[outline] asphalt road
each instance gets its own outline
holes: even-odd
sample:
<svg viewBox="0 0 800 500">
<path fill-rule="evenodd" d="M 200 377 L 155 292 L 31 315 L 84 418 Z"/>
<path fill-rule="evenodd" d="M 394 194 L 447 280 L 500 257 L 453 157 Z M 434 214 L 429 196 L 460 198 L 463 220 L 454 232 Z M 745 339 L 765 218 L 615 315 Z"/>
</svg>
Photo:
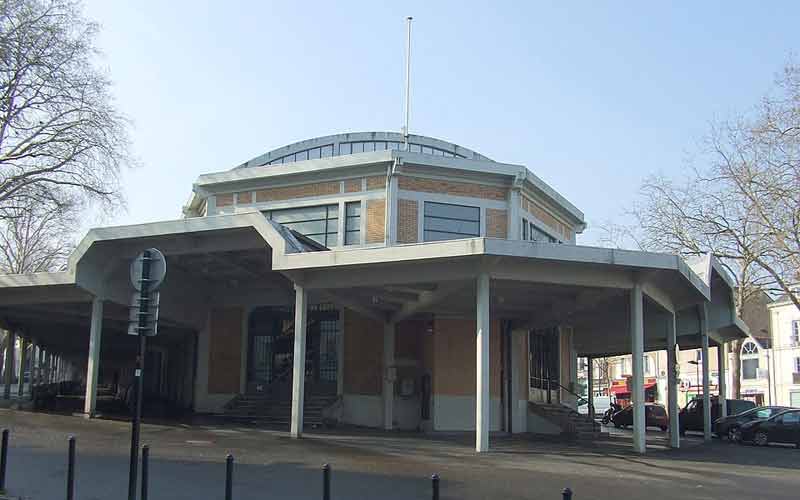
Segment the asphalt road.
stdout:
<svg viewBox="0 0 800 500">
<path fill-rule="evenodd" d="M 441 474 L 442 499 L 560 499 L 561 488 L 568 486 L 574 490 L 574 500 L 631 499 L 796 499 L 800 490 L 800 451 L 790 448 L 759 448 L 715 442 L 707 446 L 698 439 L 689 439 L 682 450 L 667 450 L 662 433 L 647 433 L 652 446 L 644 457 L 630 453 L 630 440 L 621 432 L 595 444 L 573 444 L 533 437 L 492 437 L 493 452 L 480 456 L 473 453 L 471 435 L 425 437 L 412 434 L 379 433 L 354 430 L 306 434 L 304 440 L 291 440 L 286 432 L 233 426 L 194 424 L 144 425 L 142 441 L 152 447 L 150 499 L 193 500 L 224 498 L 224 457 L 228 453 L 235 455 L 234 499 L 321 499 L 321 464 L 331 463 L 333 499 L 368 499 L 406 500 L 430 498 L 430 474 Z M 77 499 L 125 499 L 127 494 L 129 423 L 33 413 L 0 409 L 0 426 L 12 429 L 7 485 L 10 494 L 33 499 L 64 499 L 68 435 L 75 435 L 77 442 Z"/>
</svg>

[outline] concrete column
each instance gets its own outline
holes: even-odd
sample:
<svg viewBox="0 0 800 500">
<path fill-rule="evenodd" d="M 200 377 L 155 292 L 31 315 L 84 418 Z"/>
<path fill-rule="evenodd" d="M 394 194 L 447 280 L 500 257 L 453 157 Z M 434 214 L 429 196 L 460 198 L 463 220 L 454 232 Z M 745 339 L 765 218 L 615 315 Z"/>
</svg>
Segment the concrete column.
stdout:
<svg viewBox="0 0 800 500">
<path fill-rule="evenodd" d="M 631 393 L 633 409 L 633 447 L 635 452 L 644 454 L 646 450 L 646 437 L 643 378 L 644 336 L 643 303 L 642 285 L 636 283 L 631 291 L 630 298 L 630 322 L 632 365 Z"/>
<path fill-rule="evenodd" d="M 727 362 L 727 352 L 725 343 L 724 342 L 718 345 L 718 377 L 719 399 L 720 410 L 719 412 L 720 418 L 727 416 L 727 372 L 726 368 Z"/>
<path fill-rule="evenodd" d="M 489 448 L 490 411 L 490 373 L 489 369 L 490 327 L 490 281 L 488 273 L 481 273 L 477 279 L 476 319 L 477 319 L 476 348 L 476 452 L 486 452 Z"/>
<path fill-rule="evenodd" d="M 18 381 L 18 387 L 17 394 L 20 399 L 24 396 L 24 382 L 25 378 L 24 375 L 27 367 L 28 361 L 27 349 L 29 344 L 25 339 L 20 339 L 20 363 Z"/>
<path fill-rule="evenodd" d="M 298 438 L 302 435 L 303 424 L 306 345 L 307 303 L 307 292 L 303 286 L 295 284 L 295 322 L 294 327 L 295 331 L 293 363 L 291 419 L 290 433 L 293 438 Z"/>
<path fill-rule="evenodd" d="M 703 406 L 703 432 L 705 441 L 711 441 L 711 410 L 710 387 L 709 345 L 707 317 L 707 307 L 704 303 L 702 312 L 701 327 L 702 363 Z"/>
<path fill-rule="evenodd" d="M 100 353 L 102 336 L 103 318 L 103 301 L 100 297 L 95 297 L 92 302 L 92 309 L 90 329 L 90 336 L 87 369 L 85 402 L 84 413 L 88 418 L 94 416 L 96 408 L 98 375 L 100 360 Z"/>
<path fill-rule="evenodd" d="M 393 246 L 397 240 L 398 182 L 396 175 L 389 176 L 386 188 L 385 225 L 385 246 Z"/>
<path fill-rule="evenodd" d="M 668 396 L 669 429 L 670 439 L 670 446 L 676 449 L 680 447 L 680 429 L 678 399 L 678 361 L 676 326 L 676 314 L 673 312 L 667 326 L 667 372 L 668 380 L 667 384 Z"/>
<path fill-rule="evenodd" d="M 4 373 L 5 373 L 4 399 L 10 399 L 11 393 L 11 385 L 13 381 L 13 375 L 15 364 L 15 354 L 16 336 L 15 332 L 9 330 L 6 333 L 7 342 L 6 342 L 5 365 Z"/>
<path fill-rule="evenodd" d="M 393 430 L 393 418 L 394 398 L 396 374 L 395 361 L 395 335 L 396 327 L 395 323 L 384 323 L 383 362 L 383 414 L 384 430 Z"/>
<path fill-rule="evenodd" d="M 524 395 L 519 394 L 523 387 L 527 387 L 529 383 L 528 370 L 528 353 L 526 352 L 528 331 L 525 329 L 514 329 L 511 333 L 511 369 L 512 387 L 510 397 L 512 404 L 512 431 L 514 434 L 527 432 L 528 391 L 524 389 Z"/>
<path fill-rule="evenodd" d="M 512 240 L 521 240 L 521 226 L 520 203 L 520 188 L 512 187 L 508 193 L 508 203 L 509 207 L 508 211 L 507 232 L 507 239 Z"/>
<path fill-rule="evenodd" d="M 587 386 L 588 408 L 588 413 L 591 421 L 594 422 L 595 417 L 594 404 L 594 392 L 593 369 L 593 359 L 590 355 L 586 357 L 587 365 Z"/>
</svg>

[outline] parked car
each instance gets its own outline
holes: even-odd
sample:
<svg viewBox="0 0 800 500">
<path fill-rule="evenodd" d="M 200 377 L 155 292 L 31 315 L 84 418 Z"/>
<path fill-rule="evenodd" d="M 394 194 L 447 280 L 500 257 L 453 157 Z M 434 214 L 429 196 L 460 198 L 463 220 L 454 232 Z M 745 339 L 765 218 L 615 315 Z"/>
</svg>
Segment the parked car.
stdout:
<svg viewBox="0 0 800 500">
<path fill-rule="evenodd" d="M 612 397 L 608 396 L 596 396 L 593 398 L 593 402 L 595 410 L 595 420 L 602 418 L 603 415 L 610 406 L 612 402 Z M 578 412 L 587 416 L 589 412 L 588 406 L 588 402 L 586 402 L 578 406 Z"/>
<path fill-rule="evenodd" d="M 730 415 L 718 419 L 714 422 L 713 431 L 721 438 L 727 437 L 730 441 L 735 442 L 740 440 L 740 428 L 743 424 L 757 420 L 764 420 L 791 408 L 776 406 L 763 406 L 751 409 L 735 415 Z"/>
<path fill-rule="evenodd" d="M 682 436 L 687 430 L 694 431 L 703 431 L 703 398 L 699 397 L 691 401 L 679 412 L 680 432 Z M 751 409 L 756 406 L 754 402 L 748 400 L 736 399 L 727 399 L 727 415 L 735 415 Z M 716 395 L 711 398 L 711 421 L 713 429 L 713 424 L 719 417 L 719 400 Z"/>
<path fill-rule="evenodd" d="M 746 423 L 741 426 L 741 442 L 751 442 L 759 446 L 765 446 L 771 443 L 788 443 L 793 444 L 800 449 L 800 409 L 792 409 L 780 413 L 766 420 L 758 420 Z"/>
<path fill-rule="evenodd" d="M 666 410 L 664 406 L 656 403 L 645 403 L 645 423 L 646 427 L 659 427 L 662 431 L 666 431 L 669 425 L 669 421 Z M 615 427 L 619 428 L 633 425 L 633 406 L 628 406 L 617 412 L 610 418 Z"/>
</svg>

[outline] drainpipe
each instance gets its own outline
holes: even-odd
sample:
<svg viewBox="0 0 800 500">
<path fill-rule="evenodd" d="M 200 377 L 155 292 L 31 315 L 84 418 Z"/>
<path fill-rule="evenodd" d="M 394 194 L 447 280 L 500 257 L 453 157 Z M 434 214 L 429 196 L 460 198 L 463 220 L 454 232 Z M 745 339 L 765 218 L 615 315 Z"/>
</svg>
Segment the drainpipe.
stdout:
<svg viewBox="0 0 800 500">
<path fill-rule="evenodd" d="M 385 237 L 385 246 L 392 246 L 395 241 L 395 225 L 397 206 L 396 194 L 397 190 L 397 185 L 396 172 L 398 167 L 402 164 L 400 158 L 395 158 L 393 162 L 387 167 L 386 187 L 385 196 L 385 225 L 384 229 Z"/>
</svg>

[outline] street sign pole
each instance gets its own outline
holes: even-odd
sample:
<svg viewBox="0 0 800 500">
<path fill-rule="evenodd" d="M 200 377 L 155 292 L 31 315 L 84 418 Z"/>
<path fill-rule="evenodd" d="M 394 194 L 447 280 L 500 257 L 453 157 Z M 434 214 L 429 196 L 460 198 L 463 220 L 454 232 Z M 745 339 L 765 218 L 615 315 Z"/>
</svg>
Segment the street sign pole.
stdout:
<svg viewBox="0 0 800 500">
<path fill-rule="evenodd" d="M 136 500 L 136 492 L 137 488 L 141 414 L 143 398 L 143 385 L 147 337 L 157 333 L 157 324 L 159 301 L 159 294 L 155 291 L 160 285 L 166 272 L 166 262 L 162 254 L 156 249 L 149 249 L 142 252 L 133 262 L 131 268 L 131 281 L 138 294 L 134 294 L 129 332 L 138 336 L 139 341 L 134 376 L 135 398 L 135 405 L 132 422 L 129 477 L 128 500 Z"/>
</svg>

